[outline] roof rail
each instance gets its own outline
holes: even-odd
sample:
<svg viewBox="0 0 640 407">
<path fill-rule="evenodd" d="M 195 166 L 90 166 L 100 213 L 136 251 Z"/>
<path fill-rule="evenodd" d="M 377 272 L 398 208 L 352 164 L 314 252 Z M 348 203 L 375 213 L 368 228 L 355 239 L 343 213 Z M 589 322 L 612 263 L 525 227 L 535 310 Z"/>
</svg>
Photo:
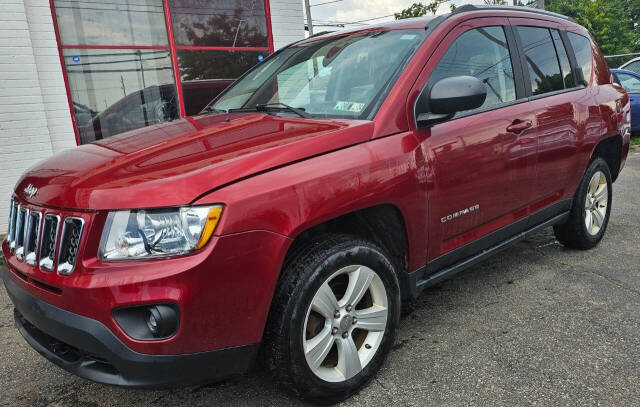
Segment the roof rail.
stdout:
<svg viewBox="0 0 640 407">
<path fill-rule="evenodd" d="M 311 35 L 304 39 L 312 38 L 323 35 L 334 32 L 336 31 L 332 31 L 326 30 L 324 31 L 320 31 L 322 32 L 315 33 Z"/>
<path fill-rule="evenodd" d="M 510 6 L 488 5 L 479 5 L 467 4 L 456 8 L 451 14 L 455 14 L 465 12 L 483 10 L 494 10 L 517 11 L 533 13 L 545 15 L 564 19 L 575 23 L 576 21 L 572 18 L 561 14 L 539 9 L 527 7 L 517 6 Z"/>
</svg>

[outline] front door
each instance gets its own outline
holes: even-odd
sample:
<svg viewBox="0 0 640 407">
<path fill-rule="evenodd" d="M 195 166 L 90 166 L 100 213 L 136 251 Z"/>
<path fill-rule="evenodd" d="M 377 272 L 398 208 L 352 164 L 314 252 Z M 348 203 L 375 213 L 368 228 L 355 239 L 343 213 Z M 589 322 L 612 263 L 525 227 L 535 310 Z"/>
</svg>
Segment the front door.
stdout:
<svg viewBox="0 0 640 407">
<path fill-rule="evenodd" d="M 449 263 L 457 260 L 447 255 L 477 239 L 519 220 L 524 224 L 532 198 L 536 161 L 535 113 L 522 100 L 522 74 L 512 57 L 516 51 L 512 33 L 505 18 L 485 18 L 463 23 L 451 32 L 440 45 L 424 69 L 430 71 L 425 86 L 429 88 L 443 78 L 462 75 L 475 76 L 486 85 L 487 97 L 482 107 L 472 111 L 460 112 L 449 121 L 435 125 L 426 130 L 416 130 L 416 136 L 423 141 L 432 178 L 428 191 L 429 245 L 428 261 L 450 257 Z M 468 246 L 462 251 L 474 250 Z M 447 265 L 440 261 L 433 264 Z"/>
</svg>

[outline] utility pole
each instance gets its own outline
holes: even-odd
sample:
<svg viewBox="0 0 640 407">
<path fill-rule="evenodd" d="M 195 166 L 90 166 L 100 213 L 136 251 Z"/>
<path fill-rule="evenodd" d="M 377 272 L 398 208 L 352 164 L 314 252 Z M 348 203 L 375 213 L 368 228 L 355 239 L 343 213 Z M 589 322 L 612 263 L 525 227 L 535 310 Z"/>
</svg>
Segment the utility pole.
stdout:
<svg viewBox="0 0 640 407">
<path fill-rule="evenodd" d="M 305 6 L 307 21 L 309 36 L 313 35 L 313 28 L 311 14 L 310 5 L 309 0 L 305 0 Z"/>
<path fill-rule="evenodd" d="M 545 8 L 545 0 L 537 0 L 537 8 L 544 10 Z"/>
</svg>

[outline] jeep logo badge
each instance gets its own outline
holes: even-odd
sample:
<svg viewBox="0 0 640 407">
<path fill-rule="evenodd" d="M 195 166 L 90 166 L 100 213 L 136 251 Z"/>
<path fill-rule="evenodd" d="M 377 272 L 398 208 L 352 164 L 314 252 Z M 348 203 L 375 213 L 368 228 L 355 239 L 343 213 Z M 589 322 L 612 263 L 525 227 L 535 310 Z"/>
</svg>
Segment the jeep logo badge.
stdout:
<svg viewBox="0 0 640 407">
<path fill-rule="evenodd" d="M 23 191 L 27 197 L 32 198 L 35 196 L 38 190 L 33 184 L 29 184 Z"/>
</svg>

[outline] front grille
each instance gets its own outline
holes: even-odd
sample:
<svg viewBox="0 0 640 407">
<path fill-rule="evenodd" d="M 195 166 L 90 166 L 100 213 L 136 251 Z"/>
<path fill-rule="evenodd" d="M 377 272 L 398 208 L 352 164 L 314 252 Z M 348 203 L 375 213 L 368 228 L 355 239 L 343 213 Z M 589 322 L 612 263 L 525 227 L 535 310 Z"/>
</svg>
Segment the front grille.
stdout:
<svg viewBox="0 0 640 407">
<path fill-rule="evenodd" d="M 40 211 L 36 208 L 31 209 L 12 200 L 10 208 L 8 241 L 11 252 L 15 254 L 18 261 L 25 261 L 32 266 L 39 265 L 41 270 L 50 272 L 56 269 L 60 275 L 68 275 L 73 273 L 77 260 L 84 227 L 84 218 L 69 215 L 63 219 L 57 213 Z"/>
<path fill-rule="evenodd" d="M 59 232 L 60 216 L 53 214 L 47 214 L 44 219 L 40 250 L 40 268 L 47 271 L 53 271 L 55 263 L 57 244 L 58 230 Z"/>
<path fill-rule="evenodd" d="M 58 262 L 58 272 L 64 275 L 68 275 L 72 273 L 76 263 L 81 236 L 84 225 L 84 221 L 82 218 L 72 217 L 66 217 L 63 224 L 60 250 Z"/>
</svg>

